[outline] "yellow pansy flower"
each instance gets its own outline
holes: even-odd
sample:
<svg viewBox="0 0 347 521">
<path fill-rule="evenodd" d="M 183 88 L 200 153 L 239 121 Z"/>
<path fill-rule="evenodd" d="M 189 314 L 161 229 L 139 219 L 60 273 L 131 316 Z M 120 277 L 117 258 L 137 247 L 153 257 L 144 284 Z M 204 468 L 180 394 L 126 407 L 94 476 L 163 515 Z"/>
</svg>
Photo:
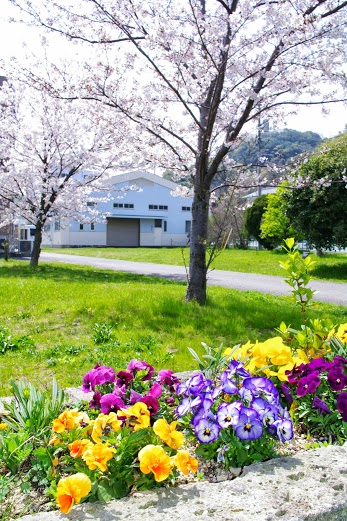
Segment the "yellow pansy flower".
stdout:
<svg viewBox="0 0 347 521">
<path fill-rule="evenodd" d="M 82 473 L 78 473 L 65 478 L 61 479 L 58 484 L 57 489 L 57 501 L 61 511 L 66 514 L 69 513 L 71 509 L 75 503 L 80 503 L 81 499 L 89 494 L 92 485 L 89 477 Z"/>
<path fill-rule="evenodd" d="M 345 323 L 340 325 L 336 333 L 336 337 L 340 339 L 343 343 L 347 343 L 347 323 Z"/>
<path fill-rule="evenodd" d="M 81 422 L 86 419 L 85 413 L 81 413 L 76 409 L 68 409 L 59 415 L 57 419 L 53 420 L 53 431 L 59 433 L 64 432 L 65 430 L 69 431 L 75 427 L 80 426 Z"/>
<path fill-rule="evenodd" d="M 91 436 L 94 442 L 97 443 L 101 442 L 101 436 L 105 436 L 111 431 L 118 432 L 121 428 L 122 422 L 118 418 L 116 412 L 112 412 L 107 415 L 101 413 L 94 421 Z"/>
<path fill-rule="evenodd" d="M 191 457 L 188 451 L 185 451 L 181 450 L 183 451 L 178 451 L 174 459 L 175 464 L 177 467 L 183 474 L 188 475 L 189 471 L 193 472 L 194 473 L 197 471 L 198 467 L 198 460 L 195 458 Z"/>
<path fill-rule="evenodd" d="M 107 462 L 112 459 L 116 450 L 107 444 L 101 443 L 91 444 L 83 454 L 82 458 L 85 462 L 90 470 L 98 469 L 102 472 L 105 472 L 107 468 Z"/>
<path fill-rule="evenodd" d="M 148 445 L 139 451 L 138 456 L 140 463 L 140 470 L 145 474 L 153 473 L 155 481 L 159 482 L 163 481 L 168 478 L 171 471 L 171 461 L 169 457 L 161 446 L 152 445 Z"/>
<path fill-rule="evenodd" d="M 182 432 L 176 431 L 177 422 L 174 421 L 169 424 L 165 418 L 161 418 L 156 421 L 153 425 L 153 431 L 158 435 L 160 439 L 170 447 L 177 450 L 182 446 L 184 441 L 184 437 Z"/>
<path fill-rule="evenodd" d="M 90 440 L 86 439 L 78 440 L 78 439 L 68 445 L 68 447 L 70 451 L 70 456 L 74 458 L 76 458 L 82 456 L 87 449 L 90 448 L 93 444 Z"/>
<path fill-rule="evenodd" d="M 119 414 L 120 416 L 123 415 L 130 419 L 130 424 L 134 429 L 135 432 L 141 429 L 146 428 L 150 426 L 150 412 L 147 407 L 145 403 L 139 401 L 132 406 L 126 409 L 120 409 Z"/>
</svg>

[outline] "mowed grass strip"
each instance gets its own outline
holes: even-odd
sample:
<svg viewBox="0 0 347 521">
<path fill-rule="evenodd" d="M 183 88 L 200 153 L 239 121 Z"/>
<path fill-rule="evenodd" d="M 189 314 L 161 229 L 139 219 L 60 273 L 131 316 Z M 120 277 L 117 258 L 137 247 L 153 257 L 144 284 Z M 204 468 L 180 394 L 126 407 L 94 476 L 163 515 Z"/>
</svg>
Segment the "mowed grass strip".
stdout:
<svg viewBox="0 0 347 521">
<path fill-rule="evenodd" d="M 49 384 L 55 375 L 61 387 L 80 386 L 83 375 L 97 363 L 111 365 L 116 369 L 124 368 L 131 358 L 144 359 L 158 368 L 170 368 L 176 371 L 188 370 L 196 367 L 188 350 L 188 346 L 202 353 L 201 341 L 216 348 L 222 343 L 227 348 L 241 342 L 263 340 L 276 334 L 275 329 L 283 321 L 295 328 L 311 318 L 330 318 L 335 323 L 347 322 L 347 308 L 318 303 L 316 307 L 303 315 L 289 297 L 278 297 L 251 292 L 240 292 L 214 287 L 208 289 L 208 300 L 204 307 L 184 302 L 185 284 L 156 278 L 96 269 L 80 266 L 44 263 L 34 270 L 26 262 L 1 260 L 0 265 L 0 326 L 7 328 L 13 337 L 27 335 L 33 339 L 36 346 L 7 351 L 0 355 L 0 395 L 5 396 L 10 392 L 9 380 L 24 378 L 34 383 Z M 106 338 L 101 338 L 104 331 Z"/>
<path fill-rule="evenodd" d="M 69 254 L 130 261 L 174 265 L 189 265 L 189 248 L 62 248 L 44 248 L 44 251 L 65 254 Z M 221 270 L 271 275 L 286 276 L 284 271 L 278 263 L 286 260 L 286 254 L 279 250 L 270 251 L 262 250 L 248 250 L 228 249 L 223 251 L 213 260 L 212 268 Z M 311 257 L 316 263 L 311 273 L 313 278 L 317 279 L 343 282 L 347 282 L 347 253 L 328 253 L 321 257 L 311 253 Z"/>
</svg>

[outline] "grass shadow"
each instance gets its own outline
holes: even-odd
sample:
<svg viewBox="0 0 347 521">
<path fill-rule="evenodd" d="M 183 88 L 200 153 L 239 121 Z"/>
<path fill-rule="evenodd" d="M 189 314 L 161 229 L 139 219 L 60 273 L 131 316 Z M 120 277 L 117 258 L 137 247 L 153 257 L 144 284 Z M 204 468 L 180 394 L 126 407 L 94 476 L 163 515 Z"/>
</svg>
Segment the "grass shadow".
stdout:
<svg viewBox="0 0 347 521">
<path fill-rule="evenodd" d="M 313 278 L 330 280 L 332 279 L 337 279 L 341 281 L 347 281 L 347 262 L 340 262 L 333 265 L 321 265 L 315 266 L 312 270 L 311 274 Z"/>
<path fill-rule="evenodd" d="M 185 284 L 184 282 L 171 280 L 154 276 L 135 274 L 124 272 L 77 265 L 46 263 L 42 263 L 37 267 L 31 267 L 27 261 L 20 261 L 21 264 L 7 264 L 0 267 L 0 278 L 4 279 L 8 278 L 33 279 L 37 278 L 63 282 L 108 283 L 126 284 L 133 282 L 140 282 L 144 284 L 156 285 L 171 284 Z"/>
</svg>

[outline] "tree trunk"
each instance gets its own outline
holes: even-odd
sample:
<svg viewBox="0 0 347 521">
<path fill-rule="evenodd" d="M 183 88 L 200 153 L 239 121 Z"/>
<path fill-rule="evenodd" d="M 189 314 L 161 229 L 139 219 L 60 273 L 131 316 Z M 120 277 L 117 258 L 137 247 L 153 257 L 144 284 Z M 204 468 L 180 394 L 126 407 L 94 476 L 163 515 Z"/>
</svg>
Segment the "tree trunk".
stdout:
<svg viewBox="0 0 347 521">
<path fill-rule="evenodd" d="M 38 266 L 40 254 L 41 252 L 41 248 L 43 229 L 43 225 L 41 221 L 37 221 L 36 224 L 35 236 L 34 240 L 33 247 L 31 254 L 30 266 Z"/>
<path fill-rule="evenodd" d="M 192 208 L 192 221 L 190 239 L 190 255 L 189 276 L 188 285 L 185 298 L 186 301 L 196 301 L 201 305 L 205 304 L 206 298 L 207 271 L 206 262 L 207 231 L 208 227 L 209 205 L 209 192 L 207 189 L 203 198 L 198 191 L 195 190 Z"/>
</svg>

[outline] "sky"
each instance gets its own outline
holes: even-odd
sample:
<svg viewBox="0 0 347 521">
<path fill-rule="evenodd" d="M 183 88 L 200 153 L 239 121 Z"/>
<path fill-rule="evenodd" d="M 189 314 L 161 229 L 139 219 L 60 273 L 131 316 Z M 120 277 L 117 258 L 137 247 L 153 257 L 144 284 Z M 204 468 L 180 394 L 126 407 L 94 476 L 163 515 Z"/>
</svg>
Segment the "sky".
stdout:
<svg viewBox="0 0 347 521">
<path fill-rule="evenodd" d="M 347 104 L 337 103 L 329 105 L 329 114 L 323 115 L 320 106 L 303 107 L 297 116 L 289 116 L 286 121 L 286 128 L 302 131 L 312 131 L 318 133 L 322 138 L 326 138 L 335 136 L 344 130 L 347 123 Z M 40 47 L 40 41 L 37 28 L 27 27 L 21 24 L 8 23 L 5 19 L 9 16 L 16 16 L 17 10 L 12 7 L 7 0 L 1 0 L 2 6 L 0 17 L 0 58 L 8 58 L 11 56 L 23 56 L 25 52 L 22 45 L 25 44 L 30 48 Z M 59 47 L 60 51 L 64 48 L 64 44 L 59 37 Z M 70 45 L 66 41 L 66 48 Z"/>
</svg>

